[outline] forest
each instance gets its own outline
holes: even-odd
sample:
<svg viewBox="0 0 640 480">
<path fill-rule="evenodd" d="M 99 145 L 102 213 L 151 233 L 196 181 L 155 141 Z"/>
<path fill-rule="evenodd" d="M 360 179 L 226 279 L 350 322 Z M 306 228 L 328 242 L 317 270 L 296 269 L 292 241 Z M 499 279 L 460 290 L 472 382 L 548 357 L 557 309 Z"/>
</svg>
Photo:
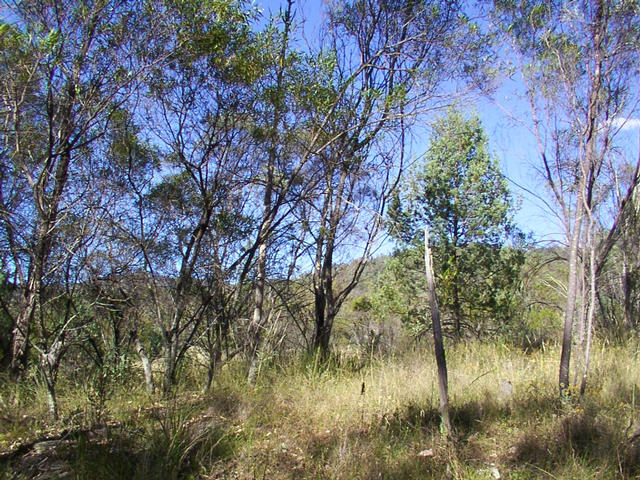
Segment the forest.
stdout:
<svg viewBox="0 0 640 480">
<path fill-rule="evenodd" d="M 636 0 L 0 0 L 0 479 L 609 479 L 640 477 L 640 244 L 640 3 Z M 543 213 L 536 225 L 522 220 L 521 211 L 534 202 Z M 520 150 L 496 154 L 499 135 L 506 135 Z M 530 184 L 508 174 L 515 164 L 527 171 Z M 507 128 L 500 133 L 486 125 L 499 114 Z M 558 234 L 541 234 L 552 223 Z"/>
</svg>

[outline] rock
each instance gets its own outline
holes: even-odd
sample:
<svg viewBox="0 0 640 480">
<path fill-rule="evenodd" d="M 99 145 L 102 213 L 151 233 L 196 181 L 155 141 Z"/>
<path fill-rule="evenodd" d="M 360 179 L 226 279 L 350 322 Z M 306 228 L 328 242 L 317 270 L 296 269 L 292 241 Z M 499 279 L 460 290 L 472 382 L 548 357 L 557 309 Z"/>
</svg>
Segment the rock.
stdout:
<svg viewBox="0 0 640 480">
<path fill-rule="evenodd" d="M 496 479 L 500 479 L 501 477 L 500 473 L 496 466 L 493 465 L 489 467 L 488 471 L 492 478 Z"/>
<path fill-rule="evenodd" d="M 426 458 L 431 457 L 435 456 L 434 455 L 433 449 L 426 449 L 418 453 L 418 456 Z"/>
<path fill-rule="evenodd" d="M 501 379 L 500 382 L 500 390 L 499 397 L 504 400 L 509 398 L 513 395 L 514 389 L 513 383 L 509 380 L 507 379 Z"/>
<path fill-rule="evenodd" d="M 52 451 L 59 447 L 68 445 L 70 442 L 67 440 L 46 440 L 48 441 L 43 441 L 33 444 L 33 450 L 38 454 L 44 454 Z"/>
<path fill-rule="evenodd" d="M 501 475 L 499 471 L 495 465 L 494 464 L 490 464 L 489 468 L 476 470 L 476 472 L 484 477 L 486 477 L 498 480 L 501 479 Z"/>
</svg>

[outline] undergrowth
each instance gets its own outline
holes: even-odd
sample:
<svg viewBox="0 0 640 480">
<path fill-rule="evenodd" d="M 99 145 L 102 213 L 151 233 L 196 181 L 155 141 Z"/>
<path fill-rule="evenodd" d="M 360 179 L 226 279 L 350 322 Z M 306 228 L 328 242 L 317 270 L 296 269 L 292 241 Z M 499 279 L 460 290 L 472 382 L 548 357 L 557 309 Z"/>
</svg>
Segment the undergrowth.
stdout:
<svg viewBox="0 0 640 480">
<path fill-rule="evenodd" d="M 255 386 L 246 385 L 246 367 L 240 363 L 227 365 L 217 376 L 210 392 L 202 394 L 193 379 L 180 386 L 169 400 L 144 394 L 142 386 L 117 389 L 96 402 L 82 389 L 68 385 L 60 392 L 62 421 L 51 424 L 37 401 L 43 393 L 39 385 L 5 383 L 1 391 L 0 449 L 4 450 L 54 431 L 80 432 L 60 437 L 66 442 L 46 454 L 49 462 L 69 471 L 73 478 L 130 479 L 427 479 L 431 478 L 476 479 L 495 478 L 518 479 L 633 478 L 640 473 L 640 440 L 638 348 L 635 343 L 595 346 L 587 393 L 580 399 L 574 390 L 561 402 L 556 390 L 558 348 L 550 347 L 525 353 L 504 343 L 449 345 L 448 355 L 451 410 L 455 434 L 451 442 L 440 437 L 435 362 L 427 346 L 402 355 L 367 359 L 334 356 L 327 362 L 315 356 L 275 361 L 263 368 Z M 0 460 L 0 469 L 7 478 L 33 478 L 43 472 L 27 461 L 28 455 L 9 455 Z"/>
</svg>

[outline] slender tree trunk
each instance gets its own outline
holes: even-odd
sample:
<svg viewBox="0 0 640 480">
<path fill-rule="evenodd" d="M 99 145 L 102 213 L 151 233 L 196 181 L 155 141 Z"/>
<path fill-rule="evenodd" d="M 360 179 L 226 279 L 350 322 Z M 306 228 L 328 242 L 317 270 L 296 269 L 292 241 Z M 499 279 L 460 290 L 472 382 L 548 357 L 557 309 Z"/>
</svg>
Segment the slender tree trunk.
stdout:
<svg viewBox="0 0 640 480">
<path fill-rule="evenodd" d="M 212 385 L 215 372 L 222 358 L 222 325 L 218 325 L 217 330 L 212 330 L 207 333 L 208 339 L 207 343 L 208 347 L 208 355 L 209 357 L 207 373 L 207 379 L 206 384 L 203 390 L 203 393 L 210 391 Z M 215 334 L 215 339 L 211 339 L 211 334 Z"/>
<path fill-rule="evenodd" d="M 326 360 L 328 357 L 330 349 L 330 342 L 332 330 L 335 318 L 336 315 L 332 306 L 327 303 L 327 295 L 323 292 L 316 292 L 316 311 L 315 313 L 316 317 L 314 337 L 314 349 L 320 352 L 322 360 Z"/>
<path fill-rule="evenodd" d="M 155 391 L 151 364 L 147 355 L 144 347 L 138 336 L 137 331 L 133 331 L 132 335 L 137 352 L 142 364 L 145 380 L 146 390 L 150 395 L 154 395 Z"/>
<path fill-rule="evenodd" d="M 264 314 L 263 308 L 264 304 L 264 293 L 266 281 L 266 263 L 267 249 L 266 240 L 264 240 L 259 249 L 256 280 L 254 291 L 254 309 L 251 328 L 252 328 L 250 349 L 250 365 L 247 379 L 250 384 L 254 384 L 257 378 L 260 363 L 259 352 L 262 339 L 263 320 Z M 270 209 L 271 201 L 271 189 L 268 187 L 268 193 L 265 193 L 265 209 Z"/>
<path fill-rule="evenodd" d="M 428 227 L 425 227 L 425 271 L 426 275 L 433 329 L 435 354 L 438 372 L 439 393 L 440 401 L 440 409 L 443 433 L 446 437 L 450 437 L 452 433 L 452 429 L 449 411 L 448 400 L 448 378 L 445 352 L 444 348 L 439 310 L 436 293 L 431 250 L 429 246 L 429 232 Z"/>
<path fill-rule="evenodd" d="M 70 139 L 73 129 L 72 120 L 72 112 L 76 96 L 76 79 L 69 81 L 67 85 L 68 97 L 63 109 L 63 115 L 59 132 L 60 144 L 58 155 L 49 154 L 44 161 L 44 166 L 33 189 L 34 201 L 38 215 L 38 220 L 35 227 L 37 241 L 30 260 L 32 264 L 31 279 L 27 282 L 25 294 L 26 298 L 25 307 L 19 316 L 12 332 L 11 358 L 11 370 L 13 376 L 20 376 L 26 368 L 30 325 L 33 320 L 37 306 L 41 301 L 43 278 L 54 238 L 63 195 L 68 177 L 68 172 L 71 161 L 71 148 Z M 47 187 L 53 182 L 52 188 L 48 194 Z M 50 117 L 49 122 L 54 120 Z"/>
<path fill-rule="evenodd" d="M 623 294 L 625 323 L 628 329 L 635 329 L 637 321 L 634 317 L 633 313 L 632 290 L 632 284 L 631 275 L 629 269 L 629 261 L 626 252 L 628 247 L 625 240 L 623 244 L 622 267 L 622 274 L 621 283 Z"/>
<path fill-rule="evenodd" d="M 315 288 L 314 295 L 314 311 L 315 321 L 314 340 L 313 344 L 315 350 L 322 349 L 321 343 L 323 343 L 321 339 L 325 334 L 325 320 L 326 298 L 321 284 Z"/>
<path fill-rule="evenodd" d="M 316 322 L 314 345 L 316 349 L 320 349 L 323 358 L 325 359 L 329 356 L 330 341 L 333 325 L 342 301 L 336 298 L 333 281 L 333 256 L 335 252 L 337 231 L 340 220 L 343 214 L 343 197 L 348 176 L 347 170 L 343 170 L 339 178 L 338 183 L 335 190 L 332 183 L 333 169 L 330 169 L 327 178 L 327 186 L 323 208 L 321 226 L 326 231 L 318 236 L 315 268 L 316 272 L 317 283 L 314 287 L 315 292 Z"/>
<path fill-rule="evenodd" d="M 59 417 L 58 405 L 56 392 L 56 388 L 58 368 L 61 360 L 64 348 L 64 338 L 62 337 L 53 342 L 48 351 L 40 351 L 40 369 L 44 379 L 47 390 L 47 401 L 49 412 L 52 418 L 57 421 Z"/>
<path fill-rule="evenodd" d="M 574 384 L 578 386 L 583 370 L 587 338 L 587 327 L 589 311 L 589 281 L 587 277 L 587 265 L 584 257 L 587 253 L 587 246 L 589 243 L 589 230 L 591 226 L 583 228 L 582 250 L 579 254 L 578 283 L 580 308 L 577 318 L 577 322 L 574 322 L 574 328 L 573 349 L 577 349 L 576 354 L 577 361 L 575 369 Z"/>
<path fill-rule="evenodd" d="M 559 373 L 559 391 L 561 396 L 565 394 L 569 386 L 570 368 L 570 361 L 572 345 L 572 336 L 578 289 L 578 273 L 579 267 L 578 263 L 579 259 L 578 252 L 583 220 L 583 207 L 582 198 L 577 202 L 576 211 L 570 243 L 567 297 L 564 320 L 562 346 Z"/>
<path fill-rule="evenodd" d="M 592 341 L 593 326 L 597 297 L 597 276 L 596 259 L 595 244 L 592 243 L 590 250 L 590 256 L 589 261 L 590 286 L 589 305 L 586 326 L 586 343 L 584 349 L 584 355 L 582 377 L 580 385 L 580 396 L 582 397 L 586 389 L 587 378 L 590 361 Z M 595 240 L 592 236 L 591 242 L 595 242 Z"/>
<path fill-rule="evenodd" d="M 222 357 L 222 353 L 221 346 L 219 339 L 217 339 L 215 349 L 210 356 L 209 361 L 207 373 L 207 381 L 204 390 L 205 393 L 210 391 L 211 387 L 213 383 L 213 379 L 218 366 L 220 363 Z"/>
<path fill-rule="evenodd" d="M 59 415 L 57 398 L 55 388 L 55 382 L 51 379 L 44 379 L 47 387 L 47 402 L 49 413 L 54 420 L 59 420 Z"/>
<path fill-rule="evenodd" d="M 570 361 L 572 342 L 572 331 L 575 313 L 578 283 L 578 275 L 579 249 L 583 225 L 583 218 L 586 212 L 590 212 L 592 208 L 592 194 L 593 184 L 602 159 L 598 160 L 597 143 L 602 104 L 603 63 L 606 55 L 603 51 L 603 42 L 606 37 L 606 21 L 605 16 L 606 2 L 600 0 L 596 1 L 596 10 L 592 40 L 594 51 L 594 71 L 590 76 L 589 99 L 584 133 L 584 154 L 579 163 L 578 174 L 578 185 L 574 218 L 569 251 L 569 266 L 567 300 L 564 323 L 561 358 L 559 372 L 559 390 L 560 396 L 564 396 L 569 386 L 570 370 Z"/>
<path fill-rule="evenodd" d="M 30 281 L 27 290 L 26 298 L 24 307 L 16 319 L 12 332 L 10 351 L 11 355 L 10 368 L 12 376 L 15 378 L 22 376 L 27 366 L 28 344 L 30 326 L 34 317 L 37 305 L 39 288 L 35 285 L 40 283 L 35 281 Z"/>
<path fill-rule="evenodd" d="M 263 327 L 263 313 L 264 292 L 266 280 L 267 242 L 272 223 L 276 215 L 272 208 L 273 202 L 274 177 L 278 153 L 277 148 L 280 124 L 285 106 L 282 99 L 274 100 L 274 115 L 271 132 L 271 143 L 268 154 L 267 175 L 263 201 L 264 209 L 262 227 L 259 233 L 260 244 L 257 265 L 257 272 L 254 293 L 255 304 L 252 325 L 255 330 L 250 351 L 250 364 L 248 378 L 250 385 L 255 382 L 259 368 L 259 351 L 261 340 L 261 331 Z M 284 98 L 282 94 L 286 61 L 285 61 L 291 26 L 293 10 L 293 0 L 288 0 L 287 5 L 283 13 L 283 21 L 284 25 L 280 56 L 279 68 L 277 72 L 276 85 L 276 93 Z"/>
<path fill-rule="evenodd" d="M 165 367 L 163 383 L 163 393 L 166 397 L 171 391 L 171 390 L 175 383 L 176 377 L 176 368 L 177 364 L 176 359 L 177 351 L 177 346 L 172 342 L 168 342 L 166 346 L 165 359 Z"/>
<path fill-rule="evenodd" d="M 328 358 L 330 347 L 330 339 L 335 318 L 337 314 L 337 310 L 333 293 L 332 262 L 332 251 L 334 247 L 333 242 L 329 239 L 326 244 L 325 249 L 325 257 L 320 275 L 320 281 L 314 292 L 315 300 L 315 319 L 314 348 L 320 351 L 322 358 L 326 360 Z"/>
<path fill-rule="evenodd" d="M 322 355 L 326 355 L 328 348 L 328 341 L 326 331 L 326 319 L 327 299 L 326 292 L 327 288 L 326 283 L 326 265 L 325 250 L 327 241 L 326 237 L 329 233 L 325 227 L 329 218 L 332 202 L 331 203 L 333 191 L 331 183 L 331 177 L 328 175 L 328 183 L 323 204 L 323 208 L 320 223 L 321 227 L 316 240 L 316 249 L 314 267 L 314 276 L 313 280 L 314 286 L 314 329 L 313 346 L 315 351 L 320 351 Z"/>
</svg>

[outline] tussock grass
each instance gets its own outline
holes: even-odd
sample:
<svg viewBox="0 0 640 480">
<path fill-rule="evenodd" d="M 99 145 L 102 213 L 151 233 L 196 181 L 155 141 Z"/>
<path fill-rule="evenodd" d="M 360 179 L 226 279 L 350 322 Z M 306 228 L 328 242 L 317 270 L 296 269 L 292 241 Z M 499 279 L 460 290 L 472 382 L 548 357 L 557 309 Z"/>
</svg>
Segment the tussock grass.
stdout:
<svg viewBox="0 0 640 480">
<path fill-rule="evenodd" d="M 502 479 L 636 478 L 640 471 L 640 376 L 637 341 L 629 341 L 626 345 L 598 343 L 593 351 L 592 368 L 586 395 L 581 399 L 574 395 L 561 400 L 557 396 L 558 347 L 548 347 L 526 353 L 506 343 L 461 343 L 448 346 L 450 397 L 455 439 L 450 444 L 440 436 L 435 362 L 428 346 L 420 346 L 405 354 L 381 358 L 335 357 L 324 363 L 316 357 L 276 361 L 262 369 L 256 385 L 250 388 L 245 382 L 245 366 L 240 363 L 228 365 L 218 376 L 211 392 L 201 395 L 193 379 L 178 388 L 173 399 L 165 400 L 145 395 L 142 387 L 117 390 L 105 399 L 103 416 L 115 425 L 103 438 L 81 438 L 58 454 L 76 478 L 119 478 L 322 479 L 487 479 L 499 472 Z M 82 415 L 90 417 L 91 401 L 77 389 L 61 396 L 66 421 Z M 11 440 L 37 425 L 2 427 L 2 438 Z M 30 404 L 24 392 L 14 392 L 20 406 L 36 419 L 42 413 Z M 5 464 L 7 470 L 19 468 L 19 461 Z M 11 392 L 2 392 L 5 403 Z M 18 415 L 12 411 L 2 415 Z"/>
</svg>

